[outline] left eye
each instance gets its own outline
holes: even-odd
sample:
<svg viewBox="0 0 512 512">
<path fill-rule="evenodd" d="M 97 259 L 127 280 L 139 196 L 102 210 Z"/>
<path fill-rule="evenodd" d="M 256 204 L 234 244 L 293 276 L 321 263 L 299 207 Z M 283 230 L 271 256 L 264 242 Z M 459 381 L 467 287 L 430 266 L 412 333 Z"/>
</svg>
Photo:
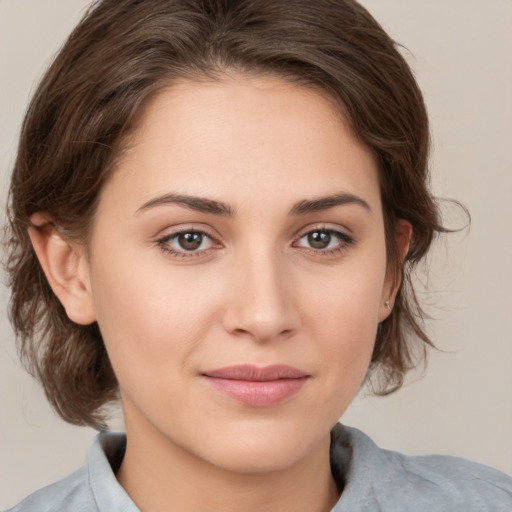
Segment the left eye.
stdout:
<svg viewBox="0 0 512 512">
<path fill-rule="evenodd" d="M 334 230 L 318 229 L 319 230 L 314 230 L 307 233 L 302 236 L 296 244 L 300 247 L 305 247 L 316 250 L 324 250 L 337 248 L 341 246 L 350 244 L 352 241 L 348 236 L 343 233 Z"/>
<path fill-rule="evenodd" d="M 193 252 L 208 249 L 213 245 L 212 239 L 205 233 L 196 231 L 185 231 L 170 235 L 159 242 L 164 243 L 175 251 L 180 252 Z"/>
</svg>

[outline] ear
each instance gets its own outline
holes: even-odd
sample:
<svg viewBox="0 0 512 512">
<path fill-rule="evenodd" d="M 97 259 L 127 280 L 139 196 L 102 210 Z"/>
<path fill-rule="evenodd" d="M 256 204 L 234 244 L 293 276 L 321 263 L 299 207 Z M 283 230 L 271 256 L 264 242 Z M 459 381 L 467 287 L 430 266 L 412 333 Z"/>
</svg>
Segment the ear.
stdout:
<svg viewBox="0 0 512 512">
<path fill-rule="evenodd" d="M 49 215 L 39 212 L 31 216 L 32 226 L 28 229 L 31 242 L 45 275 L 53 291 L 63 305 L 70 320 L 78 324 L 86 325 L 96 321 L 96 316 L 90 291 L 89 270 L 88 264 L 83 246 L 71 241 L 62 234 L 55 225 Z"/>
<path fill-rule="evenodd" d="M 396 295 L 400 287 L 402 280 L 402 275 L 400 271 L 396 276 L 394 265 L 389 265 L 387 271 L 386 278 L 380 305 L 378 322 L 381 322 L 387 318 L 392 311 Z M 395 239 L 398 252 L 399 262 L 399 267 L 402 267 L 408 252 L 413 232 L 412 226 L 407 220 L 400 219 L 396 222 L 395 229 Z"/>
</svg>

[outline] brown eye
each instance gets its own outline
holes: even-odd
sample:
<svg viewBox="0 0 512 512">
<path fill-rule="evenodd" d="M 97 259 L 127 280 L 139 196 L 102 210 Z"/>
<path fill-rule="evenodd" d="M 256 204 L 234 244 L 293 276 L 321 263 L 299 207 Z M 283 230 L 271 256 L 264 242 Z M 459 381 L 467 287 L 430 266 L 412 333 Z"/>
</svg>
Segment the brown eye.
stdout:
<svg viewBox="0 0 512 512">
<path fill-rule="evenodd" d="M 185 233 L 180 233 L 177 237 L 177 243 L 179 244 L 180 248 L 186 251 L 192 251 L 196 250 L 200 248 L 203 242 L 203 238 L 204 238 L 202 233 L 192 232 L 187 232 Z"/>
<path fill-rule="evenodd" d="M 214 246 L 214 241 L 207 233 L 200 231 L 196 231 L 189 230 L 174 233 L 163 237 L 157 241 L 159 246 L 166 252 L 183 256 L 187 255 L 191 256 L 204 254 L 204 252 L 210 249 Z"/>
<path fill-rule="evenodd" d="M 316 251 L 320 254 L 326 254 L 342 250 L 353 244 L 355 242 L 353 238 L 345 233 L 334 229 L 315 229 L 303 234 L 294 244 L 295 247 L 301 247 Z"/>
<path fill-rule="evenodd" d="M 310 247 L 316 249 L 324 249 L 329 247 L 332 238 L 330 233 L 325 231 L 314 231 L 307 234 L 307 240 Z"/>
</svg>

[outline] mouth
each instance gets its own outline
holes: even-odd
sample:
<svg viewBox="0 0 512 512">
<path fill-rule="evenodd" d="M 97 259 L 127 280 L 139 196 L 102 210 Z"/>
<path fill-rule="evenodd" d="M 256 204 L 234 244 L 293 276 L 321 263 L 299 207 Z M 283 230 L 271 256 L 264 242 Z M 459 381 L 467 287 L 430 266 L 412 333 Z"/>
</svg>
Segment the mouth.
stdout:
<svg viewBox="0 0 512 512">
<path fill-rule="evenodd" d="M 259 407 L 270 407 L 280 404 L 299 392 L 312 376 L 296 368 L 284 365 L 274 365 L 263 367 L 259 367 L 251 365 L 237 365 L 213 370 L 200 374 L 214 389 L 246 406 Z"/>
</svg>

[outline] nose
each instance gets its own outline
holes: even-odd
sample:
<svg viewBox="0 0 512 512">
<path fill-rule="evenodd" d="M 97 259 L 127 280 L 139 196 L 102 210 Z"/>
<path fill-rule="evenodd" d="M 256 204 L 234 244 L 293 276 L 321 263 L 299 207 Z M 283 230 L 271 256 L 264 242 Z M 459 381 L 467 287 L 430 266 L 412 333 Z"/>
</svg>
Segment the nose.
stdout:
<svg viewBox="0 0 512 512">
<path fill-rule="evenodd" d="M 224 313 L 224 326 L 227 331 L 237 336 L 251 338 L 259 342 L 264 342 L 292 335 L 296 330 L 299 324 L 299 316 L 293 296 L 293 280 L 290 272 L 285 263 L 274 254 L 270 254 L 259 251 L 258 254 L 242 257 L 235 261 L 231 267 L 229 300 Z"/>
</svg>

